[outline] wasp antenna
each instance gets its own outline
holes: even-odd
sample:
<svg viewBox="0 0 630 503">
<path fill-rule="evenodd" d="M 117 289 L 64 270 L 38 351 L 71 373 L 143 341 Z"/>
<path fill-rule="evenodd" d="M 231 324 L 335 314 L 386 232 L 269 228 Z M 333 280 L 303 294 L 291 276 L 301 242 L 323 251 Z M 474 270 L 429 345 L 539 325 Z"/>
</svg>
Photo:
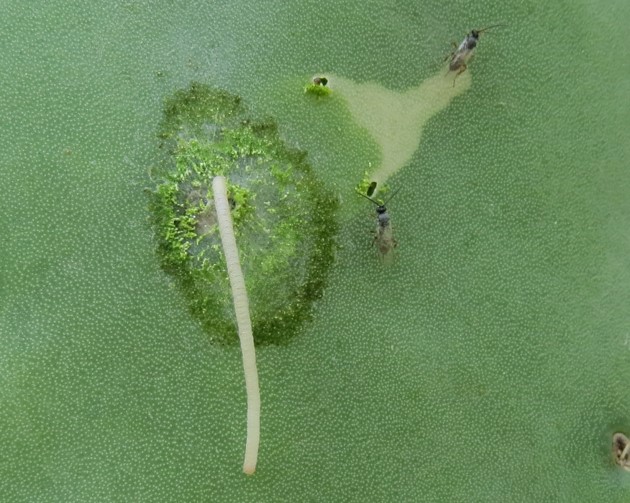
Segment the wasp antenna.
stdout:
<svg viewBox="0 0 630 503">
<path fill-rule="evenodd" d="M 378 206 L 380 206 L 380 204 L 370 197 L 355 189 L 356 193 L 364 197 L 372 202 Z"/>
<path fill-rule="evenodd" d="M 500 24 L 491 25 L 482 29 L 478 30 L 475 30 L 479 33 L 480 33 L 484 32 L 493 28 L 504 26 L 506 25 L 502 23 Z"/>
<path fill-rule="evenodd" d="M 382 206 L 385 206 L 401 189 L 403 187 L 399 187 L 399 188 L 395 190 L 389 198 L 384 202 Z"/>
</svg>

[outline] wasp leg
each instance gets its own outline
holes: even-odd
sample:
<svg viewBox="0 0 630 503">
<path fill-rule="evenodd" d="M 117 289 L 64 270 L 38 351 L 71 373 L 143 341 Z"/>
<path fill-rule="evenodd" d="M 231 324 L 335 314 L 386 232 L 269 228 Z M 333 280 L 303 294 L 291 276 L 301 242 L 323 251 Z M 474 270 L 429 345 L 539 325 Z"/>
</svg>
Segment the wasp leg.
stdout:
<svg viewBox="0 0 630 503">
<path fill-rule="evenodd" d="M 452 60 L 455 55 L 457 51 L 458 47 L 458 44 L 454 41 L 450 42 L 455 50 L 453 51 L 444 58 L 443 62 L 447 61 L 450 57 Z"/>
<path fill-rule="evenodd" d="M 450 59 L 452 61 L 455 56 L 455 52 L 453 52 L 444 59 L 443 62 L 444 62 Z M 448 66 L 447 71 L 445 74 L 446 77 L 451 71 L 452 71 L 450 67 L 451 63 L 449 63 L 449 68 Z"/>
<path fill-rule="evenodd" d="M 458 76 L 467 70 L 467 65 L 464 63 L 463 62 L 453 81 L 453 87 L 455 87 L 455 82 Z"/>
<path fill-rule="evenodd" d="M 443 60 L 443 62 L 448 61 L 446 60 L 451 59 L 455 56 L 455 52 L 452 52 L 448 54 Z"/>
<path fill-rule="evenodd" d="M 373 237 L 371 245 L 371 247 L 377 246 L 378 238 L 378 234 L 375 232 L 373 232 Z"/>
</svg>

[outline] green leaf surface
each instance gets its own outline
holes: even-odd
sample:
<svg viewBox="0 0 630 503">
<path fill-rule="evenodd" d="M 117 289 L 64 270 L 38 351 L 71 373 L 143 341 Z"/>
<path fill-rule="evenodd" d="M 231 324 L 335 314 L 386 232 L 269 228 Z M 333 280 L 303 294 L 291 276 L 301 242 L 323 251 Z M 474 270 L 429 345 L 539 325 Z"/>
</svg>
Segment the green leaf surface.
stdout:
<svg viewBox="0 0 630 503">
<path fill-rule="evenodd" d="M 630 475 L 613 464 L 612 433 L 630 433 L 630 197 L 630 61 L 625 55 L 630 4 L 619 0 L 542 1 L 332 1 L 98 2 L 53 0 L 46 2 L 4 2 L 2 20 L 0 242 L 0 502 L 177 501 L 187 502 L 492 501 L 624 502 L 630 500 Z M 217 345 L 190 314 L 176 282 L 160 269 L 144 189 L 152 186 L 151 168 L 160 156 L 158 134 L 166 100 L 194 80 L 240 96 L 256 118 L 273 118 L 286 145 L 308 152 L 308 163 L 340 200 L 340 247 L 322 299 L 314 305 L 313 317 L 287 345 L 260 347 L 257 355 L 262 397 L 261 447 L 255 476 L 241 473 L 246 421 L 244 380 L 239 349 Z M 458 77 L 453 97 L 412 133 L 414 122 L 375 118 L 381 136 L 356 114 L 358 90 L 375 89 L 370 107 L 398 101 L 446 69 L 442 60 L 470 29 L 505 23 L 483 35 L 467 72 Z M 402 164 L 379 180 L 400 191 L 388 205 L 398 243 L 393 264 L 381 264 L 373 247 L 374 206 L 354 192 L 366 173 L 381 173 L 401 148 L 409 151 Z M 328 97 L 304 95 L 313 75 L 331 75 Z M 402 109 L 416 110 L 412 99 Z"/>
</svg>

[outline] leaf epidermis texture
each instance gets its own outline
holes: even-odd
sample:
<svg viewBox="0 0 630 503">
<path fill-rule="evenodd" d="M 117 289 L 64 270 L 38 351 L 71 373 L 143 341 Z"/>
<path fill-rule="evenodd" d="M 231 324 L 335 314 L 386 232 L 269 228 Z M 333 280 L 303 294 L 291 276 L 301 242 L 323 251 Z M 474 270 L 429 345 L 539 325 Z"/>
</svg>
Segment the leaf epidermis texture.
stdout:
<svg viewBox="0 0 630 503">
<path fill-rule="evenodd" d="M 628 474 L 613 463 L 611 435 L 630 431 L 630 390 L 626 377 L 630 362 L 630 273 L 628 148 L 630 61 L 615 49 L 627 46 L 628 1 L 444 1 L 190 2 L 49 2 L 5 2 L 3 13 L 2 125 L 1 272 L 0 500 L 7 501 L 227 501 L 294 502 L 297 495 L 305 501 L 535 501 L 627 503 L 630 486 Z M 243 97 L 255 117 L 273 116 L 286 143 L 307 151 L 313 171 L 343 198 L 339 209 L 341 250 L 322 299 L 313 305 L 313 319 L 289 345 L 268 345 L 258 353 L 264 404 L 260 466 L 254 479 L 241 474 L 245 399 L 239 350 L 214 345 L 188 308 L 177 282 L 158 266 L 143 191 L 155 154 L 155 129 L 163 115 L 163 100 L 192 81 L 205 82 Z M 379 267 L 371 242 L 375 208 L 352 190 L 362 176 L 381 163 L 381 147 L 354 118 L 339 87 L 323 100 L 304 96 L 304 84 L 318 71 L 402 93 L 435 73 L 450 50 L 469 30 L 497 22 L 507 25 L 482 38 L 466 73 L 472 78 L 472 87 L 427 122 L 417 151 L 388 183 L 403 190 L 389 206 L 398 246 L 396 262 L 386 271 Z"/>
</svg>

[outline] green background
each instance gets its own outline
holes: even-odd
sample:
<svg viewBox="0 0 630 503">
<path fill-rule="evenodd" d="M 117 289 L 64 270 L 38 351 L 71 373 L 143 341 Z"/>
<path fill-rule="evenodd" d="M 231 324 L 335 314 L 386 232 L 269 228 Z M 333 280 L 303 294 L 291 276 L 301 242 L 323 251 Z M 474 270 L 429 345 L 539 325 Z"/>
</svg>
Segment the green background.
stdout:
<svg viewBox="0 0 630 503">
<path fill-rule="evenodd" d="M 610 450 L 612 432 L 630 432 L 630 204 L 629 191 L 630 61 L 625 54 L 630 7 L 626 1 L 531 2 L 517 1 L 350 1 L 57 2 L 4 2 L 1 21 L 0 124 L 0 501 L 55 501 L 513 501 L 622 502 L 630 500 L 630 475 L 614 466 Z M 287 346 L 262 348 L 258 353 L 262 401 L 262 432 L 258 471 L 251 479 L 240 472 L 245 440 L 245 394 L 239 349 L 214 346 L 190 314 L 174 282 L 158 268 L 143 188 L 152 186 L 150 174 L 158 156 L 156 135 L 165 99 L 195 79 L 240 95 L 256 116 L 275 116 L 286 143 L 307 150 L 314 169 L 340 196 L 342 229 L 337 263 L 312 322 Z M 472 88 L 429 122 L 413 160 L 389 182 L 403 189 L 389 205 L 399 245 L 395 264 L 382 268 L 370 244 L 375 208 L 352 192 L 369 163 L 379 164 L 378 147 L 352 120 L 339 96 L 321 103 L 305 98 L 301 88 L 314 73 L 326 72 L 403 91 L 439 71 L 452 39 L 459 41 L 468 30 L 500 22 L 507 24 L 483 37 L 471 66 Z"/>
</svg>

